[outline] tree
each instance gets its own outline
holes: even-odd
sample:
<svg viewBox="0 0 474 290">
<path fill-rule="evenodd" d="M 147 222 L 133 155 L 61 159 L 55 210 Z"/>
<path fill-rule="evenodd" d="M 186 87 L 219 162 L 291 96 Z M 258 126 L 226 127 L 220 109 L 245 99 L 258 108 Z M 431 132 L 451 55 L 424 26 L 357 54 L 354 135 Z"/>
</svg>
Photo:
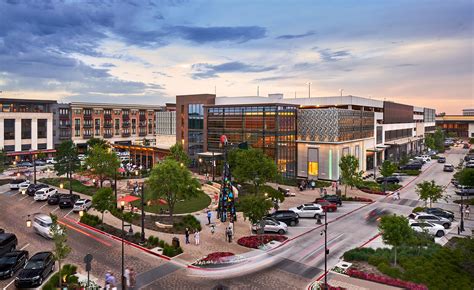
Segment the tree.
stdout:
<svg viewBox="0 0 474 290">
<path fill-rule="evenodd" d="M 177 143 L 170 147 L 170 155 L 167 156 L 167 158 L 170 158 L 176 161 L 180 164 L 182 164 L 185 166 L 189 166 L 189 165 L 191 162 L 190 158 L 189 158 L 184 149 L 181 143 Z"/>
<path fill-rule="evenodd" d="M 85 162 L 87 168 L 97 177 L 100 182 L 100 186 L 102 187 L 103 181 L 108 178 L 112 178 L 116 173 L 120 166 L 120 161 L 116 154 L 108 148 L 103 147 L 103 146 L 98 144 L 91 148 Z"/>
<path fill-rule="evenodd" d="M 443 194 L 443 188 L 440 186 L 436 184 L 434 180 L 430 180 L 432 181 L 424 181 L 420 183 L 416 184 L 416 191 L 419 196 L 419 199 L 424 200 L 426 205 L 428 199 L 430 202 L 430 207 L 432 206 L 432 202 L 436 202 L 443 197 L 442 192 Z"/>
<path fill-rule="evenodd" d="M 192 177 L 191 173 L 186 166 L 182 166 L 176 161 L 170 158 L 169 158 L 155 165 L 151 171 L 150 176 L 147 182 L 148 185 L 151 189 L 151 198 L 157 200 L 161 198 L 167 201 L 171 221 L 173 224 L 173 215 L 176 202 L 197 195 L 201 190 L 201 185 L 197 179 Z"/>
<path fill-rule="evenodd" d="M 347 190 L 348 185 L 352 187 L 357 185 L 362 179 L 362 171 L 359 171 L 359 163 L 358 159 L 354 156 L 350 155 L 345 155 L 340 160 L 339 166 L 341 170 L 341 180 L 345 187 L 344 195 L 346 196 Z"/>
<path fill-rule="evenodd" d="M 474 169 L 472 168 L 464 168 L 459 174 L 458 180 L 461 185 L 468 186 L 473 186 L 474 188 Z"/>
<path fill-rule="evenodd" d="M 439 151 L 444 151 L 444 142 L 445 138 L 444 133 L 439 127 L 437 128 L 436 128 L 435 132 L 433 135 L 435 149 Z"/>
<path fill-rule="evenodd" d="M 52 239 L 54 243 L 53 253 L 54 259 L 58 262 L 59 274 L 59 288 L 62 289 L 61 262 L 68 256 L 72 249 L 67 245 L 67 239 L 66 228 L 58 223 L 56 214 L 49 214 L 52 220 L 52 224 L 51 229 Z"/>
<path fill-rule="evenodd" d="M 77 171 L 80 167 L 80 161 L 78 158 L 77 148 L 72 140 L 62 141 L 57 150 L 55 158 L 57 163 L 54 164 L 54 168 L 59 176 L 66 174 L 66 175 L 69 180 L 69 189 L 72 194 L 72 174 Z"/>
<path fill-rule="evenodd" d="M 385 179 L 390 176 L 395 172 L 397 168 L 395 164 L 388 160 L 385 160 L 382 164 L 381 166 L 380 173 L 384 178 L 384 183 L 383 190 L 385 193 L 387 183 Z"/>
<path fill-rule="evenodd" d="M 239 199 L 239 210 L 243 212 L 244 220 L 248 218 L 251 222 L 253 224 L 259 223 L 268 213 L 270 209 L 273 205 L 271 201 L 265 197 L 260 195 L 258 196 L 252 195 L 248 195 L 250 196 L 245 196 Z"/>
<path fill-rule="evenodd" d="M 106 140 L 99 138 L 97 138 L 93 137 L 87 141 L 87 145 L 88 151 L 92 149 L 93 147 L 98 146 L 103 147 L 101 148 L 107 149 L 110 147 Z"/>
<path fill-rule="evenodd" d="M 425 137 L 424 144 L 425 142 L 426 147 L 430 148 L 431 149 L 436 149 L 435 146 L 435 142 L 433 136 L 431 134 L 427 134 Z"/>
<path fill-rule="evenodd" d="M 102 214 L 102 224 L 103 222 L 104 214 L 107 210 L 111 210 L 114 207 L 116 207 L 116 202 L 115 197 L 111 188 L 101 188 L 93 195 L 92 200 L 92 206 L 98 211 Z"/>
<path fill-rule="evenodd" d="M 4 148 L 0 149 L 0 173 L 3 173 L 5 169 L 6 155 L 4 149 L 2 149 Z"/>
<path fill-rule="evenodd" d="M 247 150 L 239 149 L 232 150 L 229 154 L 229 161 L 234 177 L 240 182 L 249 182 L 253 184 L 255 192 L 255 194 L 258 194 L 260 186 L 270 181 L 275 180 L 278 174 L 278 170 L 274 160 L 267 156 L 260 150 L 251 148 Z"/>
<path fill-rule="evenodd" d="M 394 265 L 397 266 L 397 248 L 402 245 L 407 241 L 412 241 L 413 231 L 409 225 L 408 221 L 405 217 L 401 216 L 393 215 L 387 215 L 382 217 L 379 226 L 379 230 L 381 231 L 383 242 L 389 245 L 393 246 L 395 256 L 394 259 Z"/>
</svg>

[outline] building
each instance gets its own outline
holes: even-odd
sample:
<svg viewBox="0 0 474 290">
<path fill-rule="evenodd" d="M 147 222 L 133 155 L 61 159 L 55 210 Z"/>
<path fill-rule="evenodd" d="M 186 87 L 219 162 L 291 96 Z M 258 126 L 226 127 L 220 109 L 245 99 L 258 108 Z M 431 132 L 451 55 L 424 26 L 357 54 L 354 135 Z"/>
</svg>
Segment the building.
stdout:
<svg viewBox="0 0 474 290">
<path fill-rule="evenodd" d="M 467 110 L 463 110 L 463 115 L 445 115 L 436 117 L 436 126 L 440 128 L 449 136 L 454 136 L 464 138 L 474 138 L 474 114 L 472 115 L 465 115 L 466 111 Z"/>
<path fill-rule="evenodd" d="M 92 138 L 102 138 L 113 144 L 126 145 L 145 145 L 154 146 L 156 142 L 155 138 L 156 130 L 156 113 L 165 110 L 162 106 L 96 103 L 74 102 L 70 103 L 72 130 L 71 138 L 77 145 L 80 150 L 84 149 L 88 140 Z"/>
<path fill-rule="evenodd" d="M 53 129 L 54 127 L 53 133 L 54 143 L 55 147 L 59 145 L 62 141 L 71 140 L 72 132 L 71 125 L 72 115 L 70 105 L 66 103 L 57 103 L 52 106 L 53 114 Z"/>
<path fill-rule="evenodd" d="M 29 159 L 29 155 L 33 152 L 38 153 L 42 152 L 47 153 L 54 152 L 53 123 L 53 109 L 57 101 L 43 100 L 15 99 L 1 98 L 0 127 L 0 148 L 4 150 L 8 156 L 18 156 L 17 159 Z"/>
<path fill-rule="evenodd" d="M 474 116 L 474 108 L 470 108 L 472 109 L 465 109 L 461 110 L 463 111 L 463 116 Z"/>
<path fill-rule="evenodd" d="M 359 160 L 360 169 L 366 171 L 371 170 L 380 165 L 382 161 L 388 159 L 396 161 L 406 155 L 419 153 L 424 149 L 423 142 L 425 133 L 435 132 L 435 110 L 390 102 L 352 96 L 340 96 L 309 98 L 284 98 L 282 94 L 273 94 L 266 97 L 221 97 L 217 98 L 213 95 L 189 95 L 177 96 L 177 141 L 181 141 L 191 157 L 196 159 L 198 153 L 210 155 L 205 151 L 219 152 L 218 139 L 220 135 L 225 134 L 231 143 L 246 141 L 253 147 L 260 148 L 275 160 L 281 173 L 285 176 L 310 179 L 317 178 L 335 180 L 339 178 L 339 162 L 341 157 L 348 154 L 356 156 Z M 286 121 L 297 126 L 289 126 Z M 293 154 L 293 144 L 297 146 Z"/>
</svg>

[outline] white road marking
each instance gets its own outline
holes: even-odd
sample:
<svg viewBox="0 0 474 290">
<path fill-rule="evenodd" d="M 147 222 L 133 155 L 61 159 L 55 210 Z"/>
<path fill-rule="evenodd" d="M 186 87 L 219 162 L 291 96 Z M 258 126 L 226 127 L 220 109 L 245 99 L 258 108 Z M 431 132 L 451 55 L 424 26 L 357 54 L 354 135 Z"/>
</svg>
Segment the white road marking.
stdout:
<svg viewBox="0 0 474 290">
<path fill-rule="evenodd" d="M 56 207 L 51 213 L 52 213 L 56 212 L 59 208 L 60 207 Z"/>
<path fill-rule="evenodd" d="M 68 213 L 63 216 L 64 217 L 68 216 L 69 214 L 73 212 L 73 209 L 71 209 Z"/>
<path fill-rule="evenodd" d="M 29 204 L 33 204 L 37 202 L 38 201 L 34 200 Z"/>
<path fill-rule="evenodd" d="M 41 209 L 48 205 L 48 203 L 46 203 L 39 208 L 40 209 Z"/>
<path fill-rule="evenodd" d="M 28 243 L 19 250 L 23 250 L 31 244 Z"/>
<path fill-rule="evenodd" d="M 10 286 L 10 285 L 14 283 L 15 279 L 14 278 L 11 282 L 6 285 L 7 286 L 2 289 L 5 290 Z"/>
<path fill-rule="evenodd" d="M 19 200 L 23 200 L 29 197 L 30 196 L 26 196 L 22 198 Z"/>
</svg>

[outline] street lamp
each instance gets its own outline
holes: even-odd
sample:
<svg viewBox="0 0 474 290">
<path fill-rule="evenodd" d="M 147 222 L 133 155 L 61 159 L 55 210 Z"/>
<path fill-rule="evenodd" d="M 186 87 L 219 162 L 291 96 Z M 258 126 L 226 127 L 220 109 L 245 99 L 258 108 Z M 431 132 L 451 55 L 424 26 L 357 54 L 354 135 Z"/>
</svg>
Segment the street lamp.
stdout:
<svg viewBox="0 0 474 290">
<path fill-rule="evenodd" d="M 64 184 L 62 183 L 60 183 L 60 189 L 63 189 L 64 188 Z"/>
<path fill-rule="evenodd" d="M 26 225 L 28 229 L 29 228 L 32 226 L 32 222 L 30 218 L 30 217 L 29 213 L 26 221 Z"/>
<path fill-rule="evenodd" d="M 327 247 L 327 224 L 328 226 L 327 219 L 327 211 L 324 211 L 324 230 L 320 232 L 322 236 L 324 233 L 324 243 L 325 247 L 323 248 L 325 249 L 324 256 L 324 288 L 322 289 L 327 289 L 327 256 L 329 253 L 329 251 Z"/>
<path fill-rule="evenodd" d="M 21 175 L 19 171 L 16 175 L 18 177 L 22 176 Z"/>
<path fill-rule="evenodd" d="M 122 233 L 121 240 L 122 238 L 121 249 L 121 279 L 122 289 L 126 289 L 126 282 L 124 265 L 125 261 L 124 243 L 125 237 L 125 227 L 129 227 L 129 232 L 128 230 L 127 236 L 129 236 L 133 235 L 133 233 L 132 224 L 125 224 L 123 214 L 124 209 L 125 205 L 125 201 L 123 200 L 120 202 L 122 214 Z"/>
<path fill-rule="evenodd" d="M 79 216 L 82 217 L 84 216 L 84 211 L 82 210 L 80 211 L 79 212 Z"/>
<path fill-rule="evenodd" d="M 144 190 L 145 182 L 143 182 L 141 190 L 141 244 L 145 244 L 145 226 L 144 228 L 145 222 L 145 214 L 144 210 L 145 202 L 145 194 Z"/>
<path fill-rule="evenodd" d="M 34 176 L 34 182 L 32 183 L 36 184 L 36 165 L 35 154 L 33 154 L 33 150 L 30 150 L 31 159 L 33 164 Z"/>
</svg>

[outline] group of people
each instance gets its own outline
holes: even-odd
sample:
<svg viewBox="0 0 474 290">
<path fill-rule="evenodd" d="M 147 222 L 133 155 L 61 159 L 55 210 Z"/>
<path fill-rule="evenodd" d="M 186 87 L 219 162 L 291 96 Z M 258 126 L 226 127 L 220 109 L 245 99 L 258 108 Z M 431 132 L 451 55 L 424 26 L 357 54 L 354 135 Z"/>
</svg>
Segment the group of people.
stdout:
<svg viewBox="0 0 474 290">
<path fill-rule="evenodd" d="M 200 233 L 196 228 L 194 231 L 194 239 L 195 245 L 199 245 L 200 243 Z M 186 228 L 185 231 L 185 244 L 190 244 L 190 240 L 189 239 L 190 235 L 190 231 L 189 228 Z"/>
<path fill-rule="evenodd" d="M 136 275 L 135 270 L 131 267 L 126 267 L 124 274 L 126 286 L 126 289 L 134 289 L 134 288 L 136 284 Z M 105 277 L 105 289 L 115 290 L 118 289 L 117 286 L 117 279 L 111 271 L 110 270 L 106 272 Z"/>
</svg>

